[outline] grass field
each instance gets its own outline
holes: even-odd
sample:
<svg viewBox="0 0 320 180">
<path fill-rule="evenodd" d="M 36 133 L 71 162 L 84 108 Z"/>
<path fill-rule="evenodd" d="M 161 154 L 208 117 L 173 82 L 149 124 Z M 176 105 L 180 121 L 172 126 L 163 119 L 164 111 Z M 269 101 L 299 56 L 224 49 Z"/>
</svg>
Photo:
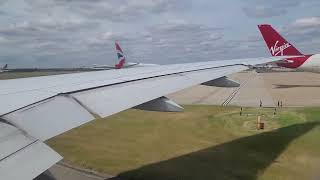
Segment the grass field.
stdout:
<svg viewBox="0 0 320 180">
<path fill-rule="evenodd" d="M 99 119 L 48 141 L 49 145 L 63 155 L 65 161 L 71 164 L 84 167 L 109 174 L 118 175 L 124 179 L 137 180 L 172 180 L 245 179 L 269 179 L 300 179 L 315 179 L 320 178 L 318 170 L 320 166 L 320 129 L 318 125 L 320 114 L 320 108 L 294 108 L 278 110 L 277 115 L 273 116 L 273 109 L 244 108 L 243 116 L 239 117 L 239 107 L 200 106 L 185 106 L 185 113 L 168 113 L 148 112 L 136 110 L 129 110 L 104 119 Z M 262 131 L 255 130 L 255 122 L 258 115 L 262 115 L 262 119 L 266 124 L 266 129 Z"/>
</svg>

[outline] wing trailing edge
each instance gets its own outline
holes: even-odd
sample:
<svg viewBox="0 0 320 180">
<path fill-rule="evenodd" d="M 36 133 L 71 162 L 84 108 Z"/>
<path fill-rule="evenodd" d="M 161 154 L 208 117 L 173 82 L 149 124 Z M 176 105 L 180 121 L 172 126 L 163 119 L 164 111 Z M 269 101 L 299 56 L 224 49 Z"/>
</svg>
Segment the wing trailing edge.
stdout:
<svg viewBox="0 0 320 180">
<path fill-rule="evenodd" d="M 9 124 L 0 121 L 0 175 L 1 179 L 8 180 L 17 180 L 26 179 L 30 180 L 33 179 L 62 159 L 62 157 L 41 141 L 35 138 L 31 137 L 24 132 Z"/>
</svg>

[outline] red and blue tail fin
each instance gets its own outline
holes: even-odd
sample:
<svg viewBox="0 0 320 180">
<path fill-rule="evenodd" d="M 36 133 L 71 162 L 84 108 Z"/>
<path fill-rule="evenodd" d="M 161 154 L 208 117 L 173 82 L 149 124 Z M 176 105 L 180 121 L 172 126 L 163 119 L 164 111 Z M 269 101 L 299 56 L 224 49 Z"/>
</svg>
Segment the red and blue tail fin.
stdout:
<svg viewBox="0 0 320 180">
<path fill-rule="evenodd" d="M 258 25 L 258 27 L 269 49 L 272 56 L 290 56 L 303 55 L 300 51 L 296 49 L 293 45 L 286 41 L 271 25 L 264 24 L 262 25 Z"/>
<path fill-rule="evenodd" d="M 119 60 L 118 64 L 115 65 L 116 70 L 117 69 L 120 69 L 124 67 L 126 63 L 126 60 L 123 52 L 118 42 L 115 42 L 115 46 L 117 54 L 118 60 Z"/>
</svg>

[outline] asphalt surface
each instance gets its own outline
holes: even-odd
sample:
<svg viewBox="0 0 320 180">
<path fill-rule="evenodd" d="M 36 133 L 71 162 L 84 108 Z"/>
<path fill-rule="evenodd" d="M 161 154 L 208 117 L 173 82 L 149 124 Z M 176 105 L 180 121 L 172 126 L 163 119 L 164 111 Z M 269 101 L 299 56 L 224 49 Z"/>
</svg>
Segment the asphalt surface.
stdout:
<svg viewBox="0 0 320 180">
<path fill-rule="evenodd" d="M 230 78 L 241 83 L 240 88 L 228 88 L 208 87 L 201 85 L 186 89 L 168 96 L 170 98 L 181 104 L 194 104 L 217 105 L 232 105 L 250 107 L 256 107 L 260 106 L 260 100 L 264 107 L 274 107 L 278 105 L 278 101 L 283 103 L 283 106 L 290 107 L 313 106 L 320 106 L 320 98 L 319 94 L 320 86 L 320 81 L 319 74 L 303 72 L 285 72 L 263 73 L 258 73 L 252 71 L 248 72 L 244 72 L 231 75 Z"/>
<path fill-rule="evenodd" d="M 34 180 L 118 180 L 120 179 L 116 179 L 112 176 L 84 169 L 76 167 L 72 167 L 72 166 L 61 163 L 58 163 L 52 167 L 47 171 L 41 175 L 37 178 Z"/>
</svg>

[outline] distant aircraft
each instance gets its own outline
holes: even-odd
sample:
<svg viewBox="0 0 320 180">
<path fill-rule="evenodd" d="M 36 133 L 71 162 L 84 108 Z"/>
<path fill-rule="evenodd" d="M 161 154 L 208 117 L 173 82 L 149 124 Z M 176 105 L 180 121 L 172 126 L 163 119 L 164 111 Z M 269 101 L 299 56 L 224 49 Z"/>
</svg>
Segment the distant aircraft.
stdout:
<svg viewBox="0 0 320 180">
<path fill-rule="evenodd" d="M 303 54 L 298 50 L 290 43 L 283 38 L 271 25 L 265 24 L 261 24 L 263 25 L 258 25 L 258 27 L 267 45 L 272 56 L 297 56 L 297 57 L 285 59 L 285 60 L 277 62 L 276 64 L 281 67 L 283 67 L 305 71 L 311 72 L 315 72 L 319 73 L 320 71 L 320 54 L 311 54 L 307 55 Z"/>
<path fill-rule="evenodd" d="M 105 65 L 96 65 L 92 68 L 94 69 L 99 70 L 118 69 L 127 68 L 139 67 L 154 66 L 157 64 L 149 64 L 137 63 L 133 63 L 127 62 L 123 52 L 118 42 L 115 42 L 115 47 L 117 54 L 118 60 L 118 64 L 113 65 L 115 66 Z"/>
<path fill-rule="evenodd" d="M 9 71 L 8 68 L 8 64 L 6 64 L 1 68 L 0 69 L 0 73 L 3 72 L 8 72 Z"/>
</svg>

